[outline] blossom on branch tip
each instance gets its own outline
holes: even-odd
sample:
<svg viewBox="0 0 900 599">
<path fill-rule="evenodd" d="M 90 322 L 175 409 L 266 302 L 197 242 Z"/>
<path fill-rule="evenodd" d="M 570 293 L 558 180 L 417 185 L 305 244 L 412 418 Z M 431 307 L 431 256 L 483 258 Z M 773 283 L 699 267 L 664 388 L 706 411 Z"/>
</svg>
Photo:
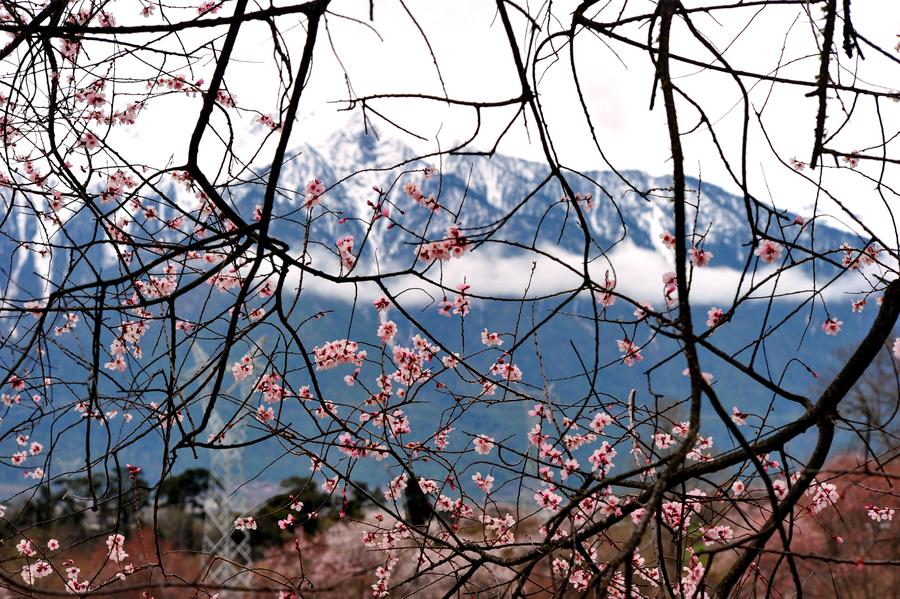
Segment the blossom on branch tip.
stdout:
<svg viewBox="0 0 900 599">
<path fill-rule="evenodd" d="M 480 433 L 473 441 L 476 453 L 483 455 L 489 454 L 494 447 L 494 438 Z"/>
<path fill-rule="evenodd" d="M 709 265 L 713 257 L 713 253 L 708 250 L 693 247 L 689 250 L 690 256 L 690 262 L 697 267 L 704 267 Z"/>
<path fill-rule="evenodd" d="M 783 247 L 782 245 L 772 240 L 763 239 L 753 253 L 763 261 L 770 264 L 775 262 L 781 258 Z"/>
<path fill-rule="evenodd" d="M 829 318 L 824 321 L 822 325 L 822 329 L 826 335 L 833 336 L 837 335 L 841 330 L 843 322 L 835 318 Z"/>
</svg>

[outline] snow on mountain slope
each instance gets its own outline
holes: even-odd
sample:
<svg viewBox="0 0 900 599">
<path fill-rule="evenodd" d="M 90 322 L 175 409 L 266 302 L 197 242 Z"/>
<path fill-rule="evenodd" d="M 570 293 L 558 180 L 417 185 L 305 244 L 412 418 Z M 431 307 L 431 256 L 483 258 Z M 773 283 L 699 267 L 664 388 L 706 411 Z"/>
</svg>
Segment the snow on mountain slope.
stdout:
<svg viewBox="0 0 900 599">
<path fill-rule="evenodd" d="M 564 192 L 555 181 L 544 184 L 549 170 L 544 164 L 500 155 L 489 157 L 454 155 L 417 160 L 414 151 L 397 140 L 352 125 L 335 133 L 327 142 L 315 147 L 303 145 L 283 169 L 275 215 L 285 217 L 273 224 L 272 232 L 299 253 L 307 234 L 313 243 L 309 252 L 329 270 L 338 272 L 333 243 L 344 234 L 354 234 L 359 255 L 357 272 L 405 268 L 415 264 L 415 247 L 425 240 L 443 239 L 447 225 L 456 221 L 470 238 L 490 240 L 475 254 L 491 263 L 522 258 L 526 269 L 531 258 L 527 252 L 513 250 L 502 241 L 539 247 L 577 265 L 586 243 L 570 204 L 561 200 Z M 671 179 L 628 170 L 620 176 L 610 172 L 571 173 L 567 178 L 575 192 L 594 195 L 594 208 L 586 212 L 591 235 L 589 252 L 601 273 L 616 258 L 629 268 L 649 259 L 660 264 L 652 270 L 671 270 L 673 255 L 660 241 L 660 234 L 672 230 Z M 47 290 L 69 275 L 75 283 L 85 276 L 96 276 L 91 268 L 73 269 L 63 257 L 54 256 L 52 265 L 33 252 L 16 247 L 17 240 L 42 241 L 34 210 L 20 202 L 4 221 L 0 245 L 7 298 L 28 298 L 47 294 Z M 714 185 L 688 179 L 692 203 L 700 205 L 695 241 L 714 253 L 713 265 L 730 277 L 741 269 L 751 249 L 747 244 L 750 238 L 743 200 Z M 316 217 L 307 230 L 302 194 L 305 183 L 316 176 L 329 188 L 321 203 L 336 214 Z M 66 223 L 65 240 L 57 233 L 59 244 L 81 243 L 97 236 L 94 217 L 84 210 Z M 793 214 L 777 219 L 783 229 L 768 228 L 774 238 L 795 239 L 808 247 L 811 227 L 792 225 Z M 444 210 L 435 213 L 413 203 L 402 190 L 406 182 L 418 182 L 426 194 L 433 193 Z M 853 236 L 820 224 L 815 227 L 815 249 L 834 249 Z M 259 199 L 259 188 L 235 188 L 235 208 L 249 220 Z M 368 228 L 378 196 L 373 187 L 385 189 L 394 227 L 384 218 Z M 90 264 L 115 266 L 114 250 L 107 244 Z M 424 182 L 421 170 L 430 165 L 438 167 L 438 175 Z M 492 226 L 515 208 L 513 215 L 497 230 Z M 484 271 L 486 279 L 502 278 L 501 271 Z M 165 228 L 153 234 L 154 239 L 167 239 Z M 468 269 L 491 267 L 468 260 Z M 160 220 L 172 216 L 161 206 Z M 769 217 L 760 211 L 759 224 Z M 448 267 L 460 272 L 461 263 Z M 694 210 L 689 210 L 690 223 L 694 220 Z"/>
<path fill-rule="evenodd" d="M 299 156 L 286 167 L 281 186 L 302 191 L 305 182 L 317 176 L 329 189 L 322 202 L 348 219 L 318 218 L 310 229 L 310 238 L 327 247 L 344 234 L 353 234 L 359 250 L 362 238 L 366 240 L 355 273 L 401 269 L 414 265 L 416 245 L 444 238 L 446 226 L 455 221 L 471 239 L 490 239 L 472 257 L 442 264 L 442 273 L 460 278 L 475 271 L 479 279 L 496 283 L 504 290 L 519 295 L 528 279 L 514 274 L 527 272 L 535 254 L 508 246 L 507 241 L 540 248 L 577 269 L 586 243 L 570 203 L 561 200 L 564 194 L 556 181 L 547 182 L 548 168 L 543 164 L 500 155 L 491 156 L 449 155 L 416 160 L 418 154 L 393 138 L 380 137 L 375 130 L 348 126 L 317 147 L 304 146 Z M 632 282 L 631 290 L 639 297 L 658 296 L 659 275 L 673 268 L 673 252 L 664 246 L 659 235 L 673 230 L 671 177 L 655 177 L 639 171 L 625 171 L 620 176 L 610 172 L 572 173 L 566 177 L 576 194 L 592 193 L 594 208 L 585 211 L 591 234 L 589 253 L 601 281 L 605 269 L 648 275 Z M 752 247 L 744 200 L 714 185 L 689 178 L 689 222 L 696 223 L 693 242 L 714 253 L 713 266 L 696 273 L 695 282 L 718 293 L 702 299 L 717 301 L 732 296 Z M 797 226 L 791 213 L 775 216 L 755 207 L 753 217 L 771 236 L 810 247 L 812 226 Z M 817 250 L 837 248 L 843 241 L 853 242 L 852 235 L 817 223 L 814 244 Z M 434 194 L 443 209 L 435 213 L 414 203 L 403 191 L 404 183 L 417 182 L 425 194 Z M 545 292 L 558 291 L 578 281 L 558 267 L 539 278 Z M 394 227 L 382 218 L 369 227 L 378 195 L 373 186 L 386 191 Z M 800 267 L 780 281 L 782 292 L 789 283 L 796 289 L 809 288 L 811 284 Z M 303 244 L 295 229 L 275 229 L 297 249 Z M 302 197 L 280 205 L 280 209 L 295 215 Z M 315 256 L 337 274 L 337 260 L 321 254 Z M 436 166 L 439 175 L 425 181 L 422 170 L 428 166 Z M 499 231 L 495 223 L 512 213 Z"/>
</svg>

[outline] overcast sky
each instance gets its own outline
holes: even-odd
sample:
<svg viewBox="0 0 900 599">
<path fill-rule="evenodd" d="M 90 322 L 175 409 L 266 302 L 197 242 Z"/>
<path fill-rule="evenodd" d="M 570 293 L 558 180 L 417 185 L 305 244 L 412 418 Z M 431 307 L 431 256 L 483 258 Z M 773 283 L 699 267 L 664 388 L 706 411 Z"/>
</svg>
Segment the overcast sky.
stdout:
<svg viewBox="0 0 900 599">
<path fill-rule="evenodd" d="M 615 167 L 642 169 L 658 175 L 671 170 L 661 97 L 652 113 L 649 108 L 653 70 L 647 54 L 620 44 L 611 48 L 585 31 L 576 42 L 576 64 L 605 155 Z M 451 97 L 496 100 L 514 96 L 518 90 L 511 54 L 491 2 L 431 2 L 407 3 L 428 36 Z M 347 22 L 332 26 L 335 43 L 357 94 L 410 91 L 440 94 L 440 86 L 428 52 L 398 1 L 376 5 L 375 23 L 384 41 Z M 695 23 L 738 69 L 772 72 L 783 52 L 781 76 L 808 79 L 819 69 L 809 19 L 800 7 L 772 7 L 757 15 L 757 9 L 742 9 L 725 16 L 694 16 Z M 539 92 L 557 148 L 564 162 L 580 170 L 606 167 L 592 144 L 574 90 L 566 54 L 542 76 Z M 783 157 L 810 160 L 816 100 L 804 96 L 810 89 L 786 88 L 771 94 L 769 85 L 759 84 L 750 89 L 754 110 L 761 110 L 772 142 Z M 677 82 L 703 105 L 731 159 L 737 161 L 742 117 L 739 87 L 725 75 L 688 67 L 676 67 Z M 808 207 L 815 201 L 815 189 L 779 166 L 757 124 L 752 121 L 747 173 L 754 193 L 765 200 L 768 187 L 779 206 Z M 425 137 L 439 135 L 445 145 L 468 134 L 475 122 L 472 110 L 451 111 L 436 103 L 381 103 L 386 113 Z M 347 96 L 333 60 L 324 51 L 313 77 L 307 124 L 311 139 L 320 140 L 346 117 L 325 106 L 325 100 Z M 870 39 L 892 50 L 900 30 L 900 2 L 867 1 L 853 3 L 854 24 Z M 734 188 L 703 129 L 684 139 L 689 170 L 705 179 Z M 850 151 L 878 144 L 881 136 L 871 98 L 862 98 L 855 118 L 835 146 Z M 859 66 L 861 84 L 869 88 L 900 86 L 900 67 L 866 47 L 866 59 Z M 520 126 L 501 148 L 504 153 L 540 160 L 541 148 Z M 873 204 L 862 208 L 874 210 L 874 197 L 856 177 L 831 177 L 826 181 Z M 679 27 L 673 40 L 673 51 L 701 59 L 710 56 Z M 890 136 L 900 128 L 898 104 L 882 101 L 882 114 Z M 489 133 L 494 133 L 511 113 L 507 109 L 485 116 Z M 367 2 L 335 3 L 334 10 L 365 18 L 365 12 L 351 12 Z M 628 2 L 629 13 L 652 12 L 654 2 Z M 696 126 L 696 117 L 686 108 L 682 110 L 682 130 Z M 565 22 L 574 3 L 556 3 L 555 14 Z M 623 30 L 640 41 L 646 40 L 646 28 Z M 598 19 L 609 20 L 620 10 L 615 2 Z M 485 147 L 494 140 L 489 134 L 481 138 Z M 842 82 L 850 82 L 850 71 L 842 72 Z M 878 176 L 874 164 L 862 168 Z M 524 20 L 518 20 L 518 32 L 524 32 Z M 837 114 L 827 124 L 837 128 Z M 847 69 L 856 66 L 844 58 Z"/>
<path fill-rule="evenodd" d="M 369 2 L 358 0 L 337 0 L 317 43 L 314 66 L 304 97 L 293 144 L 324 144 L 329 135 L 346 124 L 352 113 L 339 111 L 348 97 L 391 92 L 442 94 L 440 82 L 428 48 L 400 1 L 375 2 L 374 22 L 368 19 Z M 604 154 L 615 168 L 645 170 L 657 176 L 671 171 L 661 96 L 653 112 L 649 108 L 653 69 L 647 54 L 620 43 L 612 45 L 583 31 L 575 44 L 576 66 Z M 519 94 L 510 51 L 493 2 L 482 0 L 407 0 L 406 4 L 428 38 L 449 95 L 457 99 L 502 100 Z M 806 212 L 818 200 L 833 211 L 812 185 L 775 160 L 769 141 L 784 159 L 810 160 L 816 100 L 805 96 L 810 88 L 786 87 L 772 91 L 770 86 L 745 77 L 754 110 L 761 112 L 770 140 L 766 140 L 752 112 L 747 171 L 752 193 L 781 207 Z M 797 5 L 742 9 L 713 15 L 694 14 L 694 22 L 737 69 L 772 72 L 781 61 L 779 76 L 811 80 L 818 68 L 815 40 L 805 8 Z M 609 168 L 591 142 L 576 95 L 567 50 L 541 74 L 538 91 L 557 150 L 565 165 L 580 169 Z M 245 27 L 227 80 L 240 105 L 274 113 L 279 87 L 272 63 L 268 28 L 256 22 Z M 702 104 L 726 147 L 726 155 L 738 167 L 742 113 L 740 89 L 727 75 L 678 64 L 672 69 L 678 84 Z M 416 145 L 419 150 L 433 150 L 470 136 L 475 124 L 475 111 L 438 102 L 390 100 L 374 104 L 383 113 L 430 141 Z M 149 110 L 143 125 L 133 129 L 144 148 L 155 147 L 161 159 L 172 154 L 173 141 L 188 134 L 195 106 Z M 823 182 L 868 219 L 880 234 L 892 233 L 891 221 L 871 183 L 852 173 L 827 172 Z M 869 0 L 853 3 L 854 25 L 869 39 L 892 51 L 900 29 L 900 2 Z M 704 127 L 684 138 L 688 172 L 736 192 L 737 188 L 722 165 Z M 831 146 L 848 151 L 879 145 L 882 136 L 871 97 L 860 97 L 853 119 Z M 859 84 L 872 89 L 900 87 L 900 66 L 866 47 L 866 60 L 859 65 Z M 500 146 L 501 153 L 541 160 L 542 152 L 532 129 L 531 138 L 520 120 Z M 513 113 L 505 108 L 482 111 L 483 132 L 473 146 L 487 149 Z M 672 51 L 706 61 L 710 56 L 682 27 L 675 27 Z M 900 104 L 883 99 L 879 105 L 888 138 L 900 128 Z M 304 37 L 299 19 L 279 21 L 287 44 L 299 53 Z M 248 117 L 236 124 L 249 151 L 261 129 Z M 652 12 L 654 2 L 629 0 L 625 14 Z M 554 2 L 554 15 L 565 24 L 574 2 Z M 696 114 L 685 106 L 681 109 L 682 130 L 689 130 L 697 124 Z M 857 61 L 842 56 L 841 81 L 849 83 Z M 612 20 L 623 4 L 615 0 L 596 19 Z M 621 33 L 645 42 L 646 27 L 623 28 Z M 517 34 L 524 41 L 526 20 L 512 12 Z M 832 103 L 828 126 L 838 127 L 840 105 Z M 900 186 L 896 167 L 889 167 L 883 180 Z M 863 163 L 859 170 L 877 178 L 879 166 Z M 898 156 L 896 140 L 888 148 L 888 155 Z M 381 133 L 403 135 L 383 125 Z M 175 127 L 154 127 L 154 123 L 176 123 Z M 350 93 L 341 64 L 349 74 Z"/>
</svg>

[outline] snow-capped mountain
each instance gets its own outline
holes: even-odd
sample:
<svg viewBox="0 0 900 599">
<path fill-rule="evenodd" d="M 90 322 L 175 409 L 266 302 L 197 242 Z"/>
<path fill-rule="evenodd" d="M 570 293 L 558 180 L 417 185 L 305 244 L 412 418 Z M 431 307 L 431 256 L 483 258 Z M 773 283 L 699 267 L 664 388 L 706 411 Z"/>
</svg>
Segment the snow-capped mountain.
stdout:
<svg viewBox="0 0 900 599">
<path fill-rule="evenodd" d="M 414 151 L 398 141 L 349 127 L 318 147 L 303 146 L 284 169 L 271 233 L 301 253 L 306 235 L 315 247 L 333 249 L 335 240 L 350 233 L 356 238 L 359 269 L 406 267 L 415 262 L 415 245 L 444 237 L 446 226 L 455 220 L 470 239 L 486 242 L 470 255 L 473 264 L 527 252 L 527 246 L 550 248 L 579 260 L 585 242 L 570 203 L 561 200 L 564 191 L 547 179 L 547 166 L 496 154 L 489 158 L 463 155 L 417 159 Z M 592 194 L 594 207 L 586 212 L 591 235 L 590 257 L 613 255 L 611 262 L 628 275 L 621 285 L 646 280 L 659 301 L 661 273 L 671 269 L 672 253 L 658 237 L 672 228 L 671 180 L 636 171 L 622 173 L 592 172 L 568 177 L 575 193 Z M 18 196 L 13 204 L 3 203 L 0 282 L 6 299 L 31 299 L 58 285 L 87 282 L 119 270 L 107 244 L 94 245 L 85 256 L 57 249 L 51 263 L 18 241 L 41 240 L 42 231 L 35 207 Z M 605 336 L 597 346 L 591 321 L 593 307 L 585 297 L 566 307 L 572 317 L 561 317 L 540 331 L 540 342 L 546 350 L 540 366 L 528 347 L 518 350 L 516 361 L 536 389 L 545 383 L 537 377 L 542 368 L 559 378 L 550 384 L 554 393 L 583 393 L 575 349 L 589 356 L 596 346 L 604 363 L 615 364 L 621 357 L 613 337 Z M 714 253 L 713 266 L 701 270 L 738 274 L 752 249 L 743 199 L 712 185 L 691 179 L 688 183 L 700 213 L 690 212 L 697 243 Z M 309 348 L 340 337 L 374 341 L 379 317 L 370 309 L 355 310 L 351 319 L 349 306 L 305 292 L 296 317 L 299 321 L 326 309 L 331 312 L 326 318 L 310 320 L 300 331 Z M 824 314 L 807 311 L 767 338 L 766 363 L 774 372 L 800 355 L 816 372 L 827 372 L 836 359 L 834 353 L 810 351 L 798 343 L 807 335 L 823 335 L 818 329 Z M 795 304 L 784 302 L 769 312 L 764 304 L 744 304 L 741 318 L 714 332 L 720 347 L 737 352 Z M 531 426 L 526 405 L 486 406 L 456 423 L 460 431 L 490 431 L 498 438 L 521 434 Z M 703 358 L 735 406 L 765 401 L 770 392 L 704 352 Z M 466 335 L 477 335 L 484 328 L 507 332 L 521 330 L 517 311 L 482 301 L 465 320 Z M 105 235 L 90 212 L 83 209 L 54 234 L 57 245 L 84 244 Z M 639 401 L 650 401 L 642 368 L 614 368 L 603 373 L 603 392 L 620 396 L 632 388 L 642 389 Z M 761 210 L 753 217 L 773 237 L 810 245 L 812 227 L 793 224 L 793 214 L 775 218 Z M 434 307 L 416 314 L 422 326 L 456 352 L 460 334 L 460 320 L 443 318 Z M 683 363 L 674 361 L 655 373 L 653 393 L 681 399 L 684 393 Z M 679 351 L 676 342 L 661 338 L 649 344 L 649 331 L 628 333 L 647 348 L 642 350 L 648 365 Z M 436 422 L 452 400 L 423 392 L 421 403 L 409 409 L 421 422 Z M 302 194 L 305 183 L 316 176 L 328 188 L 308 225 Z M 829 313 L 846 318 L 845 338 L 859 338 L 873 311 L 851 316 L 846 302 L 842 310 Z M 415 203 L 402 189 L 407 182 L 417 182 L 425 194 L 433 194 L 442 208 L 437 213 Z M 835 248 L 850 235 L 818 224 L 815 228 L 815 248 Z M 88 371 L 69 359 L 56 363 L 53 374 L 61 380 L 85 380 Z M 235 196 L 234 207 L 249 220 L 260 197 L 257 187 Z M 341 371 L 323 382 L 326 397 L 346 397 L 349 392 Z M 74 353 L 89 345 L 88 326 L 58 341 Z M 249 452 L 241 458 L 261 469 L 272 463 L 278 449 Z M 328 251 L 310 252 L 318 267 L 338 272 L 338 260 Z M 380 218 L 369 229 L 380 195 L 373 186 L 385 191 L 391 218 Z M 303 363 L 295 355 L 290 366 L 295 388 L 306 383 Z M 714 296 L 693 294 L 699 323 Z M 420 330 L 400 318 L 398 338 L 405 343 Z M 610 309 L 611 318 L 629 319 L 633 309 L 622 301 Z M 134 456 L 157 449 L 150 438 L 128 449 Z M 221 350 L 212 334 L 198 340 L 212 356 Z M 554 299 L 534 303 L 534 319 L 550 312 Z M 214 310 L 226 309 L 233 296 L 213 293 Z M 154 221 L 153 238 L 158 241 L 175 235 Z M 504 277 L 503 269 L 483 270 L 481 281 Z M 104 380 L 104 392 L 117 399 L 123 392 Z M 66 437 L 72 448 L 83 447 L 83 436 Z M 143 364 L 135 360 L 127 377 L 137 377 Z M 426 180 L 422 171 L 433 163 L 438 173 Z M 305 427 L 301 412 L 284 415 Z M 0 477 L 22 477 L 19 471 L 6 469 Z M 387 474 L 374 471 L 366 475 L 381 481 Z M 777 416 L 784 421 L 795 415 L 788 409 Z M 790 381 L 802 392 L 807 380 Z M 1 357 L 4 366 L 14 358 L 9 352 Z M 521 294 L 522 286 L 508 285 L 514 294 Z M 161 209 L 158 221 L 173 217 Z M 120 436 L 133 433 L 133 427 L 123 427 Z M 143 395 L 144 402 L 163 400 Z M 110 328 L 120 324 L 111 315 Z M 628 263 L 629 253 L 640 259 Z"/>
<path fill-rule="evenodd" d="M 329 208 L 358 219 L 356 226 L 320 219 L 311 237 L 331 240 L 349 231 L 362 236 L 374 213 L 371 204 L 379 198 L 373 187 L 388 191 L 392 219 L 399 227 L 389 227 L 386 220 L 376 223 L 368 234 L 369 249 L 378 251 L 380 263 L 411 255 L 410 246 L 425 240 L 442 239 L 446 225 L 455 220 L 467 235 L 478 240 L 490 233 L 490 238 L 525 244 L 557 246 L 580 255 L 585 241 L 570 204 L 560 199 L 565 195 L 558 182 L 546 180 L 550 169 L 544 164 L 496 154 L 492 156 L 453 155 L 420 159 L 414 150 L 393 138 L 380 137 L 375 129 L 350 126 L 334 134 L 325 144 L 303 147 L 300 156 L 287 165 L 282 182 L 285 188 L 301 190 L 307 180 L 318 177 L 330 188 L 322 200 Z M 626 239 L 632 244 L 671 260 L 672 252 L 663 245 L 659 235 L 673 229 L 671 176 L 656 177 L 640 171 L 568 173 L 567 180 L 576 194 L 593 194 L 593 206 L 585 211 L 594 245 L 592 254 L 606 252 Z M 741 269 L 749 252 L 750 232 L 744 200 L 710 183 L 687 179 L 691 205 L 687 218 L 693 225 L 694 241 L 715 254 L 715 265 Z M 797 240 L 801 245 L 810 245 L 810 227 L 795 225 L 793 214 L 769 212 L 754 206 L 752 216 L 758 227 L 777 239 Z M 435 213 L 413 203 L 401 190 L 406 182 L 417 182 L 425 195 L 434 194 L 442 209 Z M 851 235 L 818 223 L 815 229 L 815 248 L 834 249 Z M 422 169 L 434 165 L 439 173 L 428 181 L 423 178 Z M 511 214 L 501 230 L 493 231 L 495 222 Z M 695 221 L 695 206 L 700 212 Z"/>
<path fill-rule="evenodd" d="M 573 209 L 556 180 L 548 180 L 547 165 L 497 154 L 490 157 L 463 155 L 421 157 L 402 142 L 361 126 L 347 126 L 322 144 L 297 148 L 282 174 L 273 234 L 299 252 L 307 233 L 314 247 L 332 249 L 337 238 L 353 233 L 359 253 L 357 271 L 411 266 L 415 261 L 415 247 L 424 241 L 444 238 L 447 225 L 456 222 L 467 236 L 497 250 L 495 255 L 508 256 L 511 249 L 499 241 L 554 249 L 580 257 L 586 243 Z M 89 246 L 90 241 L 106 237 L 94 214 L 82 207 L 58 232 L 37 214 L 49 212 L 45 197 L 19 198 L 0 203 L 0 274 L 6 299 L 28 299 L 43 296 L 62 282 L 84 283 L 106 268 L 117 269 L 118 258 L 112 244 L 98 244 L 80 259 L 64 247 Z M 592 207 L 585 210 L 591 234 L 591 257 L 637 248 L 672 267 L 673 255 L 660 240 L 661 233 L 672 230 L 671 177 L 656 177 L 640 171 L 567 173 L 568 182 L 577 195 L 592 194 Z M 699 217 L 689 210 L 689 222 L 693 223 L 694 241 L 714 253 L 713 266 L 740 270 L 752 248 L 744 200 L 714 185 L 689 178 L 688 185 L 693 206 L 699 206 Z M 811 226 L 800 228 L 789 214 L 776 215 L 754 208 L 756 224 L 777 239 L 797 240 L 802 246 L 811 244 Z M 302 193 L 306 181 L 318 177 L 328 189 L 321 202 L 332 214 L 317 217 L 307 229 Z M 158 241 L 175 236 L 161 224 L 176 215 L 160 205 L 156 225 L 144 223 L 139 210 L 131 216 L 132 228 L 143 227 L 137 235 Z M 239 213 L 250 220 L 261 195 L 258 187 L 234 187 L 229 194 Z M 853 236 L 818 223 L 815 227 L 815 248 L 832 250 Z M 414 203 L 403 191 L 404 183 L 417 183 L 426 195 L 433 195 L 442 208 L 435 212 Z M 372 187 L 383 189 L 390 216 L 371 225 L 379 194 Z M 47 242 L 47 231 L 56 247 L 52 260 L 34 249 Z M 117 217 L 128 210 L 101 203 Z M 434 165 L 438 174 L 426 180 L 423 169 Z M 185 194 L 176 184 L 164 180 L 172 193 Z"/>
</svg>

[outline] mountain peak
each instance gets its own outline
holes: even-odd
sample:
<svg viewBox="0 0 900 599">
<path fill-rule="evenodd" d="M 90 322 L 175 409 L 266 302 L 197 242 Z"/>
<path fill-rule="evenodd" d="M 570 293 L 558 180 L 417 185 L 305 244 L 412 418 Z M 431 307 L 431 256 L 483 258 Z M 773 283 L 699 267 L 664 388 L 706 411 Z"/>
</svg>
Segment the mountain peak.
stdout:
<svg viewBox="0 0 900 599">
<path fill-rule="evenodd" d="M 362 147 L 373 147 L 380 141 L 381 137 L 379 132 L 371 122 L 366 123 L 361 117 L 353 116 L 346 122 L 344 126 L 338 129 L 328 137 L 324 145 L 331 146 L 356 145 Z"/>
<path fill-rule="evenodd" d="M 330 193 L 341 209 L 365 221 L 371 216 L 372 186 L 391 190 L 391 202 L 400 209 L 393 214 L 408 231 L 437 231 L 447 218 L 475 231 L 515 209 L 513 217 L 504 221 L 505 236 L 520 243 L 551 243 L 574 251 L 583 245 L 583 237 L 559 186 L 555 181 L 545 182 L 549 169 L 546 164 L 507 156 L 448 155 L 417 161 L 421 153 L 404 143 L 389 125 L 379 126 L 358 116 L 351 119 L 325 142 L 308 151 L 295 172 L 321 178 L 328 186 L 339 185 Z M 661 233 L 673 230 L 670 176 L 656 177 L 637 170 L 616 174 L 605 170 L 566 174 L 574 193 L 594 195 L 594 208 L 585 213 L 592 237 L 599 245 L 611 247 L 626 238 L 641 248 L 669 256 L 659 239 Z M 699 208 L 695 243 L 702 243 L 717 256 L 716 264 L 740 268 L 747 256 L 748 224 L 742 199 L 711 183 L 689 178 L 690 222 L 694 222 L 693 212 Z M 426 193 L 434 193 L 447 212 L 438 214 L 423 213 L 399 189 L 407 181 L 417 181 Z M 415 236 L 400 240 L 396 231 L 389 235 L 376 226 L 369 238 L 387 254 L 399 249 L 399 244 L 416 242 Z M 815 242 L 834 244 L 840 232 L 818 224 Z M 439 167 L 440 177 L 425 181 L 415 170 L 432 163 Z M 790 223 L 792 217 L 787 215 L 785 236 L 806 233 Z M 306 179 L 293 181 L 288 174 L 284 184 L 301 186 Z M 523 206 L 516 207 L 526 198 L 531 198 Z"/>
<path fill-rule="evenodd" d="M 323 144 L 317 145 L 314 149 L 328 164 L 330 168 L 339 179 L 361 170 L 375 170 L 389 168 L 415 157 L 415 153 L 410 148 L 394 137 L 382 136 L 380 129 L 370 121 L 366 122 L 360 116 L 349 119 L 346 125 L 333 133 Z"/>
</svg>

